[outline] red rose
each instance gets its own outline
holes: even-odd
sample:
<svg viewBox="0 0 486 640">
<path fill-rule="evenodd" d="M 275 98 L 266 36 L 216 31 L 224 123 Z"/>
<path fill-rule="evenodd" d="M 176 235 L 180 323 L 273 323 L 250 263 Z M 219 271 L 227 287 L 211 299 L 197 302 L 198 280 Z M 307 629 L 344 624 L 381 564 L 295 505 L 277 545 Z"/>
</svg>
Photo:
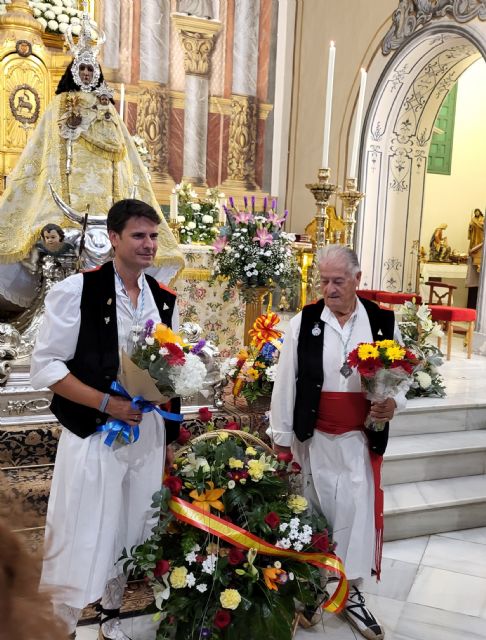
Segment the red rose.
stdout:
<svg viewBox="0 0 486 640">
<path fill-rule="evenodd" d="M 279 515 L 276 513 L 272 511 L 267 514 L 264 519 L 265 523 L 272 529 L 274 529 L 279 525 L 281 521 Z"/>
<path fill-rule="evenodd" d="M 215 615 L 213 622 L 214 626 L 220 629 L 224 629 L 230 624 L 231 620 L 231 614 L 227 611 L 222 609 L 218 609 Z"/>
<path fill-rule="evenodd" d="M 172 495 L 179 495 L 183 485 L 182 481 L 179 477 L 175 476 L 170 476 L 165 479 L 163 483 L 170 491 Z"/>
<path fill-rule="evenodd" d="M 230 565 L 235 566 L 240 564 L 245 560 L 245 556 L 242 550 L 238 548 L 234 547 L 232 547 L 229 552 L 228 555 L 228 561 Z"/>
<path fill-rule="evenodd" d="M 296 474 L 300 473 L 302 468 L 300 464 L 294 461 L 294 462 L 291 463 L 291 473 Z"/>
<path fill-rule="evenodd" d="M 177 439 L 177 443 L 182 446 L 186 444 L 191 438 L 191 433 L 186 427 L 182 426 L 181 425 L 179 435 Z"/>
<path fill-rule="evenodd" d="M 285 452 L 279 452 L 277 455 L 277 460 L 282 462 L 289 463 L 291 462 L 293 458 L 293 454 L 289 451 Z"/>
<path fill-rule="evenodd" d="M 240 430 L 240 426 L 237 422 L 233 421 L 229 421 L 224 427 L 224 429 L 231 430 Z"/>
<path fill-rule="evenodd" d="M 207 422 L 211 421 L 212 417 L 212 412 L 206 407 L 201 407 L 198 412 L 199 413 L 199 417 L 203 422 Z"/>
<path fill-rule="evenodd" d="M 154 570 L 154 576 L 157 577 L 161 577 L 167 573 L 170 569 L 170 565 L 168 561 L 164 559 L 162 559 L 157 562 L 155 567 Z"/>
<path fill-rule="evenodd" d="M 329 539 L 327 530 L 323 531 L 312 535 L 311 543 L 313 547 L 319 551 L 324 552 L 329 552 Z"/>
</svg>

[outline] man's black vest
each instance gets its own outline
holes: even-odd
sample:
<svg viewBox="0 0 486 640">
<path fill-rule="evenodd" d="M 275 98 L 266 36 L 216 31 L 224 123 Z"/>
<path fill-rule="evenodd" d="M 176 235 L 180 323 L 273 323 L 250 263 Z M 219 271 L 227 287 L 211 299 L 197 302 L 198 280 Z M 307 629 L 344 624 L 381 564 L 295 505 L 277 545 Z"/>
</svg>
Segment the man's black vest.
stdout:
<svg viewBox="0 0 486 640">
<path fill-rule="evenodd" d="M 83 273 L 83 287 L 80 306 L 81 320 L 76 350 L 73 359 L 65 363 L 70 372 L 84 383 L 104 393 L 109 392 L 111 383 L 116 380 L 119 367 L 119 355 L 116 304 L 115 279 L 113 264 L 110 260 L 97 270 Z M 109 416 L 89 407 L 73 402 L 54 393 L 50 408 L 62 425 L 81 438 L 85 438 L 93 434 L 99 426 L 105 423 Z M 176 299 L 175 294 L 161 287 L 155 279 L 146 274 L 146 281 L 150 288 L 163 323 L 170 327 Z M 166 421 L 166 440 L 168 444 L 179 436 L 179 423 Z M 172 399 L 170 411 L 180 412 L 180 399 Z"/>
<path fill-rule="evenodd" d="M 323 369 L 324 323 L 320 318 L 324 307 L 324 300 L 322 299 L 316 303 L 308 305 L 302 310 L 302 318 L 297 348 L 298 368 L 293 427 L 297 438 L 302 442 L 312 437 L 317 419 L 320 398 L 324 377 Z M 380 309 L 374 302 L 359 298 L 368 315 L 374 340 L 393 339 L 395 319 L 393 311 Z M 385 451 L 388 439 L 389 426 L 387 422 L 385 429 L 380 432 L 366 430 L 371 450 L 378 454 L 382 455 Z M 318 327 L 320 331 L 313 331 L 314 327 Z"/>
</svg>

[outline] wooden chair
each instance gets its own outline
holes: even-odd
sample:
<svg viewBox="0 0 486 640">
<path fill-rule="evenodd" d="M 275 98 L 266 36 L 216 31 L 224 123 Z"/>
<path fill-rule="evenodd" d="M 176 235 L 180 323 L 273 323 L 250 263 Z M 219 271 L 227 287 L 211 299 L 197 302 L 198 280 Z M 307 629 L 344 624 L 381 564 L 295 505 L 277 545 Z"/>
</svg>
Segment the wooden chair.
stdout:
<svg viewBox="0 0 486 640">
<path fill-rule="evenodd" d="M 457 288 L 456 286 L 449 283 L 435 280 L 430 280 L 425 283 L 425 285 L 430 287 L 429 294 L 428 305 L 441 305 L 452 306 L 452 299 L 453 293 Z M 441 292 L 440 289 L 446 290 Z"/>
</svg>

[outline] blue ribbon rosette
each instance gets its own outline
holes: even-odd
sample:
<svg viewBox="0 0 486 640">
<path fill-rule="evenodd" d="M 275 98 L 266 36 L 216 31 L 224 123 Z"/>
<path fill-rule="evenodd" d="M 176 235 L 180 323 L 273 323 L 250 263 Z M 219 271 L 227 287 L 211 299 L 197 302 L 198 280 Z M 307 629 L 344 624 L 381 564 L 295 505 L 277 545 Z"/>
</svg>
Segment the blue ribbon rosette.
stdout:
<svg viewBox="0 0 486 640">
<path fill-rule="evenodd" d="M 139 435 L 139 425 L 132 426 L 121 420 L 111 418 L 104 424 L 97 428 L 97 432 L 107 432 L 107 436 L 104 441 L 104 445 L 112 446 L 118 435 L 128 444 L 138 441 Z M 115 381 L 109 387 L 119 395 L 131 401 L 132 408 L 137 409 L 141 414 L 155 411 L 165 419 L 180 422 L 183 420 L 183 415 L 169 412 L 162 409 L 154 403 L 147 401 L 141 396 L 136 396 L 132 398 L 123 386 L 119 382 Z"/>
</svg>

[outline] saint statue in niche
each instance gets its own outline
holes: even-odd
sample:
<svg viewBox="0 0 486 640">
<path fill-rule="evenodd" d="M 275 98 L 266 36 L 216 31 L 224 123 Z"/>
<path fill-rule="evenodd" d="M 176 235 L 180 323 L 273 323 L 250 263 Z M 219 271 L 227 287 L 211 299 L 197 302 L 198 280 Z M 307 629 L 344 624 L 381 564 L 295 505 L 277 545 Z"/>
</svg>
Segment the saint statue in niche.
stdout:
<svg viewBox="0 0 486 640">
<path fill-rule="evenodd" d="M 484 236 L 484 215 L 480 209 L 476 208 L 472 214 L 468 229 L 468 238 L 469 242 L 467 266 L 467 272 L 465 285 L 468 290 L 468 295 L 467 304 L 468 308 L 476 308 L 479 283 L 479 273 L 482 259 Z"/>
<path fill-rule="evenodd" d="M 177 11 L 180 13 L 185 13 L 189 15 L 210 19 L 214 18 L 215 14 L 212 0 L 178 0 L 177 7 Z"/>
<path fill-rule="evenodd" d="M 451 252 L 451 248 L 448 243 L 447 238 L 443 234 L 448 225 L 444 223 L 435 229 L 432 235 L 429 246 L 429 262 L 448 262 Z"/>
</svg>

